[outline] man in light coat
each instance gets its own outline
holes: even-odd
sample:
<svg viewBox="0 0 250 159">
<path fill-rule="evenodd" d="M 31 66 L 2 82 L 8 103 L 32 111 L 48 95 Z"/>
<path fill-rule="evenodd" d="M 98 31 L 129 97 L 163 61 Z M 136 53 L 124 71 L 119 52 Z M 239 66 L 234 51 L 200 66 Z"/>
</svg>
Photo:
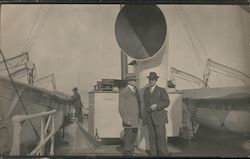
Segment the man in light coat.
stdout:
<svg viewBox="0 0 250 159">
<path fill-rule="evenodd" d="M 143 118 L 144 124 L 147 124 L 149 137 L 150 153 L 153 156 L 169 156 L 170 154 L 168 151 L 166 136 L 166 132 L 165 125 L 168 122 L 167 113 L 164 109 L 168 106 L 170 102 L 169 99 L 168 95 L 165 89 L 156 85 L 156 82 L 159 77 L 155 72 L 150 72 L 149 76 L 147 77 L 149 81 L 149 87 L 145 88 L 143 95 L 144 101 L 144 113 Z"/>
<path fill-rule="evenodd" d="M 135 85 L 136 85 L 136 76 L 130 72 L 125 79 L 129 82 L 128 83 L 126 87 L 120 91 L 119 96 L 119 112 L 121 116 L 122 120 L 122 124 L 124 128 L 124 135 L 123 139 L 124 149 L 124 155 L 127 156 L 133 156 L 134 144 L 136 140 L 138 129 L 139 118 L 141 115 L 141 111 L 139 99 L 139 95 Z"/>
</svg>

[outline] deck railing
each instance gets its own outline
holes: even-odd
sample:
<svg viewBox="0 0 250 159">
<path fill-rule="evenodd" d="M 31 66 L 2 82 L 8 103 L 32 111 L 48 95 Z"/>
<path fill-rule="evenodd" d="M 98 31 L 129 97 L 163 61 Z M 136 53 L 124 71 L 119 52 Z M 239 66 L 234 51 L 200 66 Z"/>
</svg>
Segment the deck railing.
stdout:
<svg viewBox="0 0 250 159">
<path fill-rule="evenodd" d="M 51 140 L 50 151 L 50 155 L 54 155 L 54 136 L 56 132 L 55 131 L 55 116 L 56 110 L 50 110 L 52 111 L 38 113 L 29 115 L 16 115 L 12 118 L 13 128 L 13 142 L 12 147 L 10 153 L 10 155 L 20 155 L 20 136 L 22 128 L 22 125 L 23 121 L 28 120 L 35 118 L 40 118 L 40 128 L 41 126 L 40 139 L 39 144 L 37 145 L 35 149 L 30 152 L 29 155 L 35 155 L 39 156 L 40 155 L 44 155 L 45 144 L 50 140 Z M 49 126 L 51 126 L 51 129 L 48 133 Z M 48 117 L 46 121 L 46 119 L 47 115 Z"/>
</svg>

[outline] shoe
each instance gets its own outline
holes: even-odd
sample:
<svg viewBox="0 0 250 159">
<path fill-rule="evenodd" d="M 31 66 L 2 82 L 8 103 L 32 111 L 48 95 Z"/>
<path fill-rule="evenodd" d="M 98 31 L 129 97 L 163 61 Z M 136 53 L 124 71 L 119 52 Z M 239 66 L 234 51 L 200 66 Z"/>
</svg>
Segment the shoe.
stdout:
<svg viewBox="0 0 250 159">
<path fill-rule="evenodd" d="M 160 153 L 156 156 L 165 157 L 163 156 L 168 157 L 172 156 L 172 153 L 170 152 L 166 153 Z"/>
<path fill-rule="evenodd" d="M 134 151 L 134 155 L 135 155 L 139 156 L 137 155 L 143 156 L 147 156 L 148 154 L 146 150 L 142 150 L 138 148 L 135 148 Z"/>
<path fill-rule="evenodd" d="M 170 151 L 167 156 L 172 156 L 172 153 Z"/>
<path fill-rule="evenodd" d="M 124 147 L 122 146 L 117 146 L 116 149 L 118 151 L 121 153 L 124 151 Z"/>
<path fill-rule="evenodd" d="M 130 151 L 126 151 L 124 154 L 124 156 L 132 156 L 132 152 Z"/>
</svg>

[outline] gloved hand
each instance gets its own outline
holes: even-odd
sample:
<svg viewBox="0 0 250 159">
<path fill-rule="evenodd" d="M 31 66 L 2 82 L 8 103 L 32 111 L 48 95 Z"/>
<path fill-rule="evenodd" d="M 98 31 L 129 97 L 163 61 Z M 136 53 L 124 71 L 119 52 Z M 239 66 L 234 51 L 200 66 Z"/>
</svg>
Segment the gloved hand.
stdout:
<svg viewBox="0 0 250 159">
<path fill-rule="evenodd" d="M 131 121 L 127 121 L 126 124 L 128 125 L 132 125 Z"/>
<path fill-rule="evenodd" d="M 131 127 L 132 124 L 131 121 L 123 121 L 123 125 L 126 127 Z"/>
<path fill-rule="evenodd" d="M 152 104 L 154 105 L 150 105 L 152 106 L 150 107 L 152 111 L 156 110 L 157 106 L 157 104 Z"/>
</svg>

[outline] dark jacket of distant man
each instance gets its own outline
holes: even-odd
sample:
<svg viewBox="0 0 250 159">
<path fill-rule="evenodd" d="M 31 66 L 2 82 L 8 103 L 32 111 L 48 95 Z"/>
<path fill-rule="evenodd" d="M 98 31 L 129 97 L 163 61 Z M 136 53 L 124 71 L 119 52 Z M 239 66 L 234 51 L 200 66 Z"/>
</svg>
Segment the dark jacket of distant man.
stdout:
<svg viewBox="0 0 250 159">
<path fill-rule="evenodd" d="M 80 95 L 78 92 L 78 89 L 76 87 L 73 89 L 73 93 L 75 93 L 71 96 L 74 108 L 75 108 L 75 116 L 77 117 L 78 121 L 82 123 L 83 122 L 82 111 L 82 106 L 83 106 Z"/>
</svg>

